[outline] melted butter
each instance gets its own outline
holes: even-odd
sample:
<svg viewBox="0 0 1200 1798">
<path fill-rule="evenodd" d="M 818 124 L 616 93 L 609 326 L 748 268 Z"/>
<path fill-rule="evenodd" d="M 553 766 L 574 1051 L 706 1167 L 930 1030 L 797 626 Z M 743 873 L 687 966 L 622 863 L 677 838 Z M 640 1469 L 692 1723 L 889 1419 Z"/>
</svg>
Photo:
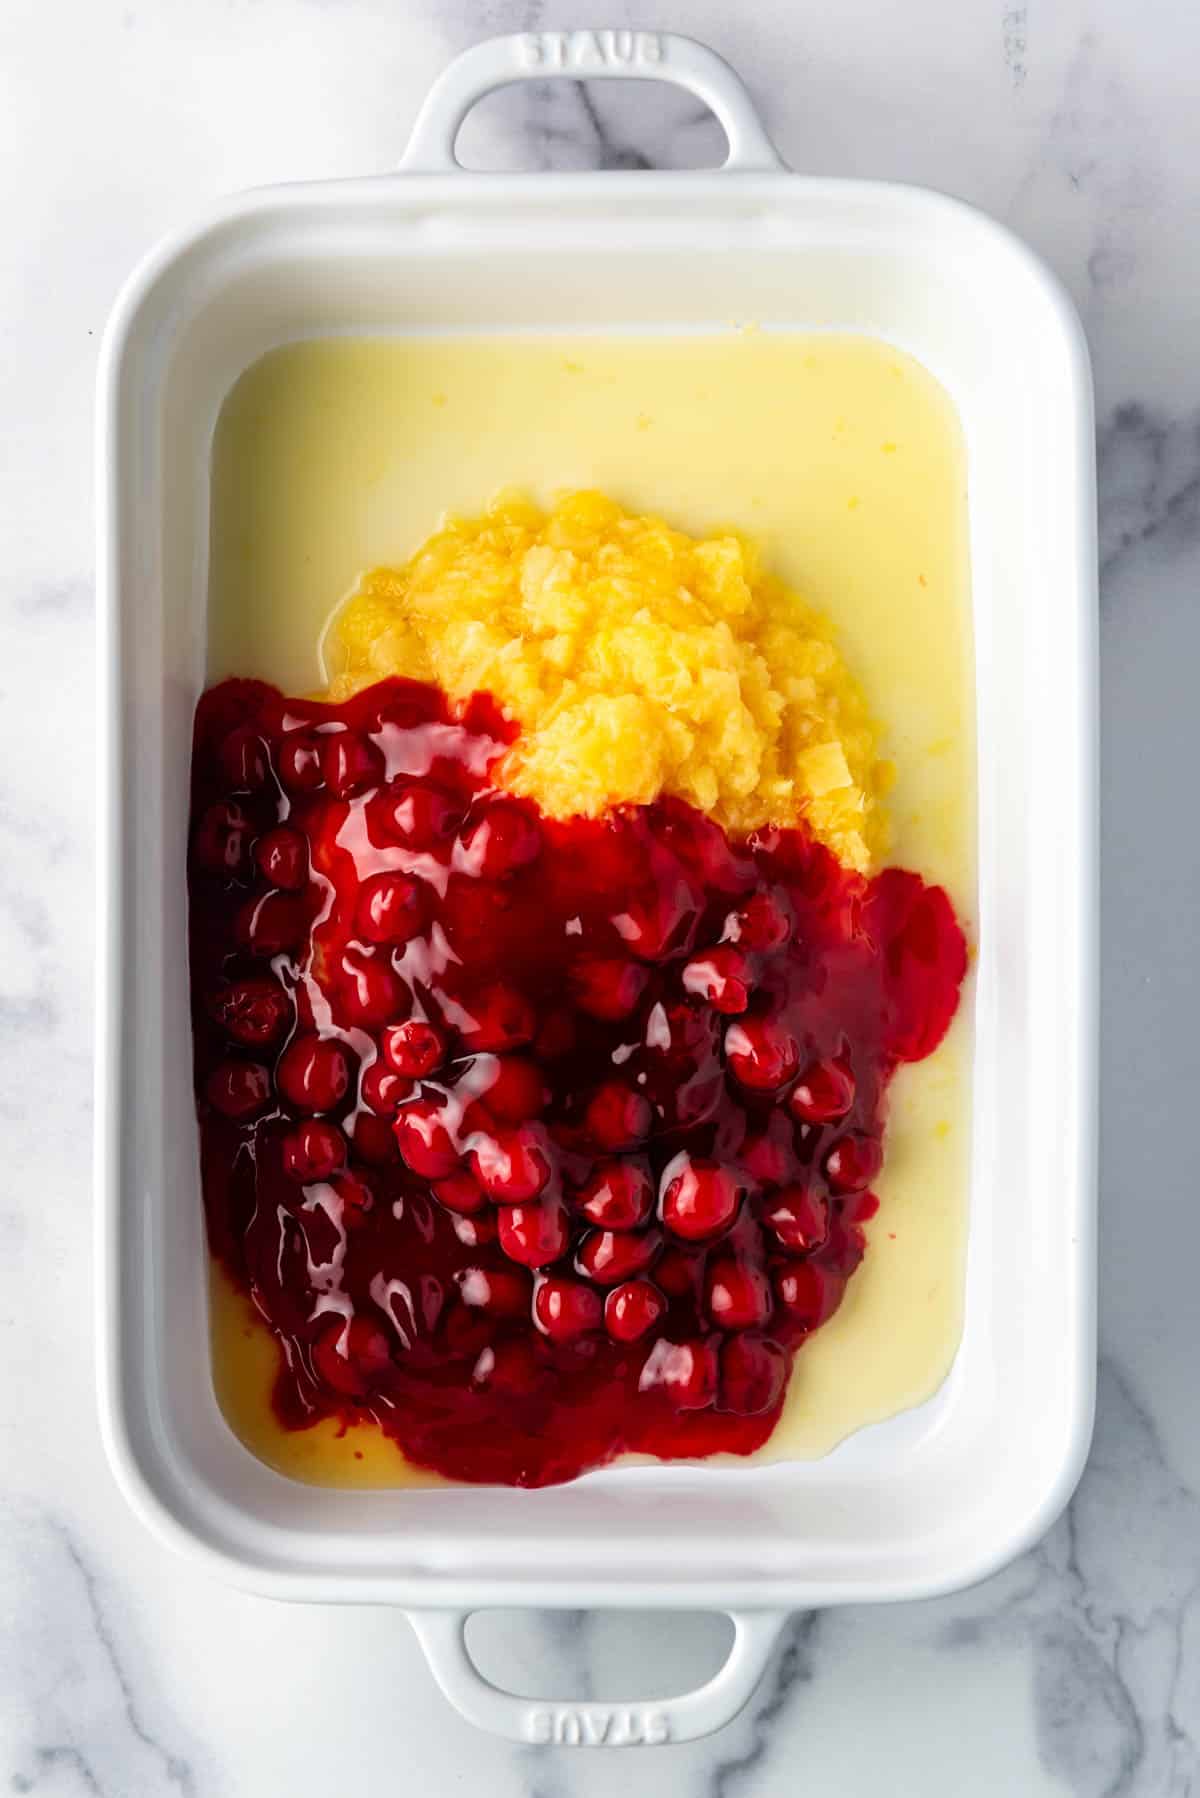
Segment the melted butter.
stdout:
<svg viewBox="0 0 1200 1798">
<path fill-rule="evenodd" d="M 835 623 L 842 651 L 886 730 L 882 746 L 896 766 L 889 859 L 946 886 L 970 939 L 974 938 L 974 754 L 965 461 L 958 421 L 947 395 L 919 364 L 886 344 L 852 336 L 735 332 L 671 338 L 330 339 L 284 347 L 254 364 L 230 393 L 214 443 L 208 679 L 253 674 L 296 693 L 325 685 L 318 645 L 331 611 L 369 566 L 404 562 L 446 511 L 476 514 L 501 487 L 517 485 L 545 506 L 565 488 L 600 488 L 630 510 L 654 511 L 692 534 L 730 526 L 757 537 L 767 566 Z M 856 1430 L 930 1398 L 949 1371 L 961 1332 L 966 1227 L 971 1021 L 968 995 L 948 1039 L 928 1062 L 899 1069 L 892 1088 L 885 1160 L 867 1254 L 838 1313 L 799 1352 L 784 1413 L 763 1458 L 813 1458 Z M 395 1446 L 371 1427 L 282 1431 L 268 1406 L 277 1350 L 257 1315 L 218 1270 L 212 1278 L 214 1381 L 220 1407 L 243 1443 L 277 1470 L 314 1483 L 373 1486 L 439 1481 L 404 1464 Z"/>
</svg>

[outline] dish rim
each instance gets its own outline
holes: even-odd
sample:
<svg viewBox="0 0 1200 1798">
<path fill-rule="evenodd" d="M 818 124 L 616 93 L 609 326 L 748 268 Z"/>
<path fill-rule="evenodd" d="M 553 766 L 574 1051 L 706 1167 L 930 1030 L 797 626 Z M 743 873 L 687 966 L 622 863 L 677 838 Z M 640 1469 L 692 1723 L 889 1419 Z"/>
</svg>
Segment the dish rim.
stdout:
<svg viewBox="0 0 1200 1798">
<path fill-rule="evenodd" d="M 534 209 L 631 198 L 628 174 L 601 172 L 581 175 L 420 175 L 351 178 L 259 190 L 216 204 L 154 248 L 133 273 L 116 302 L 100 351 L 97 428 L 98 508 L 99 755 L 98 948 L 95 1081 L 100 1419 L 110 1463 L 131 1504 L 160 1538 L 195 1555 L 233 1582 L 280 1597 L 399 1602 L 420 1607 L 479 1603 L 482 1580 L 422 1571 L 329 1575 L 257 1561 L 205 1538 L 153 1478 L 131 1425 L 118 1301 L 123 1269 L 120 1138 L 125 1063 L 121 995 L 126 888 L 120 833 L 123 760 L 119 421 L 126 364 L 156 290 L 189 261 L 217 251 L 223 234 L 256 228 L 314 207 L 350 214 L 392 191 L 409 211 L 515 204 Z M 1076 1281 L 1070 1335 L 1073 1426 L 1052 1479 L 1005 1532 L 925 1581 L 857 1580 L 831 1583 L 788 1574 L 738 1584 L 716 1572 L 702 1580 L 652 1582 L 615 1573 L 592 1581 L 560 1575 L 540 1586 L 503 1576 L 487 1581 L 487 1602 L 557 1606 L 646 1605 L 701 1608 L 769 1602 L 791 1606 L 932 1596 L 971 1584 L 1012 1559 L 1042 1535 L 1066 1504 L 1082 1470 L 1091 1437 L 1095 1384 L 1097 880 L 1096 623 L 1094 464 L 1090 371 L 1082 328 L 1070 299 L 1039 258 L 1008 230 L 959 200 L 911 186 L 776 173 L 738 174 L 735 195 L 746 205 L 802 201 L 922 212 L 987 235 L 1050 305 L 1062 338 L 1073 399 L 1077 514 L 1063 525 L 1079 545 L 1080 584 L 1072 599 L 1080 660 L 1074 669 L 1079 857 L 1076 867 L 1076 1139 L 1072 1145 Z M 732 183 L 726 173 L 638 174 L 638 198 L 729 201 Z M 670 1481 L 675 1470 L 655 1467 L 652 1477 Z"/>
</svg>

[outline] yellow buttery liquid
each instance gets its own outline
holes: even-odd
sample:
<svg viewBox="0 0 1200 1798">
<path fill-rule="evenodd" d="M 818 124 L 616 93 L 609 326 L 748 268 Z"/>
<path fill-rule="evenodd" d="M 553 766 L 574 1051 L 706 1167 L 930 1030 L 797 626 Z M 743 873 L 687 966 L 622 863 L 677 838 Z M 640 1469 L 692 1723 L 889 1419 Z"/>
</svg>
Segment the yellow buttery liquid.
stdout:
<svg viewBox="0 0 1200 1798">
<path fill-rule="evenodd" d="M 882 749 L 896 764 L 889 859 L 947 887 L 970 940 L 974 940 L 974 745 L 964 452 L 957 418 L 944 391 L 916 361 L 873 339 L 731 330 L 711 335 L 320 340 L 283 347 L 252 366 L 232 390 L 218 422 L 213 458 L 208 680 L 255 675 L 296 693 L 325 685 L 318 645 L 330 613 L 368 566 L 403 563 L 447 511 L 477 515 L 500 488 L 516 486 L 544 504 L 563 489 L 597 487 L 632 511 L 654 511 L 691 534 L 729 525 L 757 538 L 769 568 L 835 622 L 842 651 L 885 729 Z M 960 1338 L 966 1231 L 971 1021 L 968 997 L 946 1041 L 928 1062 L 900 1068 L 892 1087 L 885 1161 L 867 1254 L 838 1313 L 800 1351 L 782 1419 L 760 1458 L 817 1457 L 855 1430 L 926 1400 L 944 1380 Z M 281 1471 L 316 1483 L 368 1485 L 429 1481 L 371 1426 L 282 1431 L 269 1408 L 276 1346 L 245 1300 L 217 1270 L 211 1282 L 216 1397 L 233 1429 L 252 1451 Z"/>
</svg>

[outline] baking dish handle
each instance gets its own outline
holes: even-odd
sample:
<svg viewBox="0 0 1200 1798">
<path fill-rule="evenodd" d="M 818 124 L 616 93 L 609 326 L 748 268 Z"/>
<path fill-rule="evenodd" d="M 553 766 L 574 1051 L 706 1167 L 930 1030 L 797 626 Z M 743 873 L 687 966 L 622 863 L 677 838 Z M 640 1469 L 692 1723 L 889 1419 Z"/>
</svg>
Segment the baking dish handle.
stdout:
<svg viewBox="0 0 1200 1798">
<path fill-rule="evenodd" d="M 685 88 L 708 106 L 720 122 L 729 143 L 724 169 L 732 171 L 778 171 L 785 166 L 770 140 L 741 79 L 715 51 L 692 39 L 675 33 L 609 29 L 524 33 L 493 37 L 474 46 L 453 60 L 435 81 L 416 119 L 400 168 L 403 172 L 444 173 L 461 168 L 454 151 L 460 127 L 473 106 L 492 90 L 513 82 L 559 78 L 578 80 L 616 78 L 657 80 Z"/>
<path fill-rule="evenodd" d="M 725 1663 L 705 1685 L 680 1696 L 646 1702 L 595 1703 L 589 1700 L 560 1701 L 525 1698 L 505 1691 L 486 1680 L 471 1658 L 463 1632 L 471 1612 L 411 1610 L 408 1614 L 442 1693 L 466 1719 L 478 1727 L 520 1743 L 572 1747 L 621 1747 L 654 1746 L 695 1740 L 717 1731 L 741 1712 L 759 1684 L 790 1613 L 782 1611 L 730 1612 L 735 1637 Z"/>
</svg>

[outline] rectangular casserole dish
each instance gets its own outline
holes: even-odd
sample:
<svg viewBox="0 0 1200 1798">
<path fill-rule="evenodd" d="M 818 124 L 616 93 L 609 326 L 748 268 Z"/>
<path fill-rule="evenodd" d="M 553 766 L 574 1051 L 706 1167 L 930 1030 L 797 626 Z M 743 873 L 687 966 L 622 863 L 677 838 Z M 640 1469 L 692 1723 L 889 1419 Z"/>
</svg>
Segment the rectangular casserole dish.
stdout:
<svg viewBox="0 0 1200 1798">
<path fill-rule="evenodd" d="M 1095 1324 L 1095 508 L 1091 392 L 1086 347 L 1072 306 L 1044 267 L 1009 233 L 962 204 L 918 189 L 794 176 L 779 163 L 735 75 L 707 49 L 670 35 L 592 32 L 495 39 L 460 58 L 434 86 L 399 174 L 278 189 L 236 198 L 157 250 L 130 281 L 114 310 L 101 359 L 99 422 L 101 956 L 97 1053 L 100 1405 L 109 1454 L 122 1487 L 158 1533 L 238 1582 L 279 1598 L 402 1604 L 414 1614 L 441 1684 L 476 1721 L 527 1739 L 634 1743 L 703 1734 L 746 1700 L 789 1608 L 933 1595 L 977 1580 L 1038 1538 L 1070 1496 L 1091 1436 Z M 956 402 L 967 444 L 978 732 L 979 908 L 970 1226 L 964 1336 L 950 1380 L 929 1405 L 857 1434 L 823 1461 L 736 1469 L 670 1466 L 603 1470 L 559 1489 L 320 1490 L 288 1481 L 255 1460 L 225 1426 L 212 1393 L 188 1017 L 184 864 L 192 709 L 204 683 L 209 457 L 217 410 L 237 375 L 269 348 L 296 337 L 354 332 L 691 330 L 739 318 L 778 328 L 855 331 L 893 341 L 923 362 Z M 472 1606 L 506 1605 L 727 1607 L 740 1615 L 730 1663 L 700 1694 L 593 1726 L 485 1687 L 464 1655 L 461 1622 Z M 473 101 L 503 81 L 555 74 L 673 79 L 713 105 L 731 143 L 725 169 L 687 174 L 466 175 L 453 160 L 457 129 Z"/>
</svg>

